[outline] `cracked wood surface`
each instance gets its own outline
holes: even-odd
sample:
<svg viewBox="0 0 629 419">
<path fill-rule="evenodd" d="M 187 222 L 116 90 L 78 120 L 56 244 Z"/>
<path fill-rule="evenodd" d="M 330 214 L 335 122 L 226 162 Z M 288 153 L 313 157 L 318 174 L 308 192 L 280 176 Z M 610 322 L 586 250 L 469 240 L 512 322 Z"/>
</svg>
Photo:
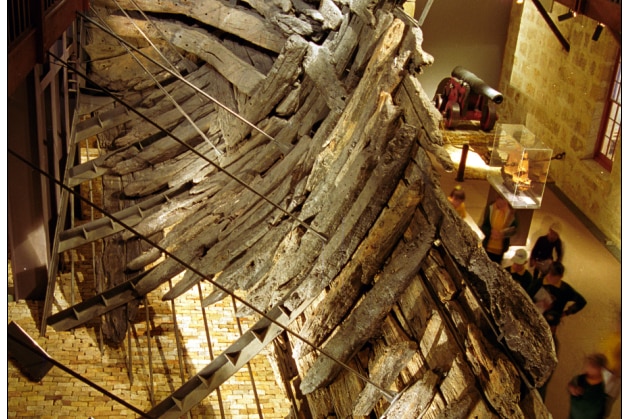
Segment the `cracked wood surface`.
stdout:
<svg viewBox="0 0 629 419">
<path fill-rule="evenodd" d="M 108 178 L 119 178 L 122 204 L 149 198 L 169 188 L 182 187 L 181 192 L 133 226 L 188 266 L 143 245 L 137 255 L 139 238 L 127 231 L 109 239 L 108 255 L 130 253 L 117 269 L 117 275 L 133 275 L 133 289 L 121 287 L 115 304 L 130 303 L 182 274 L 163 299 L 178 299 L 202 279 L 215 283 L 213 292 L 199 302 L 205 308 L 235 293 L 245 293 L 247 303 L 264 312 L 287 313 L 303 309 L 305 301 L 314 301 L 289 327 L 303 337 L 286 336 L 285 343 L 293 348 L 275 356 L 278 361 L 296 366 L 285 370 L 284 380 L 300 388 L 299 401 L 317 418 L 333 412 L 375 414 L 382 418 L 475 414 L 485 417 L 522 417 L 527 412 L 544 410 L 526 387 L 519 371 L 537 386 L 545 381 L 556 364 L 549 331 L 532 305 L 526 303 L 505 272 L 487 258 L 469 227 L 455 214 L 439 187 L 432 161 L 451 169 L 452 163 L 444 151 L 439 117 L 416 77 L 434 59 L 422 50 L 423 34 L 387 2 L 324 0 L 317 7 L 302 1 L 243 2 L 238 5 L 212 1 L 195 4 L 174 1 L 154 2 L 133 0 L 159 22 L 135 22 L 156 38 L 156 26 L 198 67 L 183 76 L 274 138 L 269 138 L 177 79 L 165 86 L 220 151 L 206 143 L 158 89 L 143 81 L 130 93 L 122 93 L 147 115 L 189 145 L 185 147 L 136 115 L 124 119 L 125 125 L 98 135 L 108 157 L 98 161 Z M 118 58 L 103 56 L 103 64 L 93 70 L 111 86 L 121 86 L 142 76 L 103 71 Z M 235 36 L 226 39 L 175 20 L 178 13 Z M 398 396 L 387 400 L 381 391 L 339 366 L 340 359 Z M 133 25 L 118 15 L 110 19 L 122 36 L 131 37 Z M 243 304 L 238 309 L 239 316 L 252 316 L 254 310 Z M 317 353 L 307 342 L 312 342 L 336 359 Z M 106 307 L 82 312 L 102 314 Z M 503 339 L 496 344 L 492 329 Z M 184 398 L 187 386 L 176 391 Z M 247 30 L 260 39 L 248 39 Z M 119 2 L 131 10 L 131 2 Z"/>
</svg>

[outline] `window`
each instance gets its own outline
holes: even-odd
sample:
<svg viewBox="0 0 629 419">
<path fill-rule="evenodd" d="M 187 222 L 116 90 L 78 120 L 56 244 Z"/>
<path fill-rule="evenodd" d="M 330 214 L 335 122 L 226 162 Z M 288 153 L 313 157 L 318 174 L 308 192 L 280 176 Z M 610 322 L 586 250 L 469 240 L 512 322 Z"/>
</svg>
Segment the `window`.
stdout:
<svg viewBox="0 0 629 419">
<path fill-rule="evenodd" d="M 594 159 L 602 165 L 606 170 L 611 171 L 617 144 L 621 139 L 621 55 L 619 54 L 614 75 L 603 114 L 603 117 L 594 154 Z"/>
</svg>

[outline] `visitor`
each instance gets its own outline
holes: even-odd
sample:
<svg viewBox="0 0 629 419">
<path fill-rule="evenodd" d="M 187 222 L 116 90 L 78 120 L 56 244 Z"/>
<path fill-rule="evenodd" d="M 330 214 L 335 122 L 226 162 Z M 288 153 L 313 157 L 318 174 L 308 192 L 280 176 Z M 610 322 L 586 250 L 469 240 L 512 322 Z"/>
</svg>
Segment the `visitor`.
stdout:
<svg viewBox="0 0 629 419">
<path fill-rule="evenodd" d="M 530 265 L 534 270 L 533 274 L 534 278 L 544 277 L 548 271 L 552 262 L 557 261 L 562 262 L 563 254 L 563 244 L 560 237 L 561 225 L 559 222 L 554 222 L 549 227 L 547 234 L 542 236 L 538 237 L 531 252 Z"/>
<path fill-rule="evenodd" d="M 606 364 L 606 358 L 603 354 L 597 353 L 586 356 L 585 364 L 583 373 L 576 376 L 568 383 L 568 391 L 570 395 L 570 408 L 569 419 L 601 419 L 605 417 L 607 398 L 603 374 Z"/>
<path fill-rule="evenodd" d="M 528 260 L 528 254 L 525 248 L 517 249 L 511 261 L 512 264 L 507 269 L 515 281 L 518 282 L 531 298 L 533 298 L 532 292 L 533 284 L 533 276 L 526 268 L 526 264 Z"/>
<path fill-rule="evenodd" d="M 460 185 L 456 185 L 450 193 L 447 199 L 452 205 L 461 218 L 466 218 L 467 214 L 465 206 L 465 198 L 466 200 L 465 192 Z"/>
<path fill-rule="evenodd" d="M 543 279 L 534 280 L 532 292 L 534 296 L 534 301 L 538 309 L 547 321 L 554 337 L 558 325 L 564 316 L 575 314 L 583 309 L 587 303 L 586 299 L 571 286 L 563 280 L 565 268 L 561 262 L 556 261 L 551 263 L 550 268 L 548 272 Z"/>
<path fill-rule="evenodd" d="M 499 195 L 494 202 L 486 207 L 481 225 L 481 229 L 485 237 L 482 244 L 490 259 L 498 264 L 502 264 L 504 254 L 508 249 L 510 245 L 510 238 L 517 232 L 518 221 L 516 211 L 511 207 L 506 199 Z"/>
</svg>

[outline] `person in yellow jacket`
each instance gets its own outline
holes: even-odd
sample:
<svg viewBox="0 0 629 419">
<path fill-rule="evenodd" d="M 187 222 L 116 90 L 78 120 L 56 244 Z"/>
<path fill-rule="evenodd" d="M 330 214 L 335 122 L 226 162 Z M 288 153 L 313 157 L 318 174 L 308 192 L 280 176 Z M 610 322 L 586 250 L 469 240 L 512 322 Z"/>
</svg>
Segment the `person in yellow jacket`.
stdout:
<svg viewBox="0 0 629 419">
<path fill-rule="evenodd" d="M 485 237 L 482 244 L 490 259 L 501 265 L 504 254 L 508 249 L 510 245 L 510 238 L 516 233 L 518 226 L 518 220 L 516 211 L 511 207 L 506 199 L 499 195 L 494 202 L 487 206 L 484 213 L 481 229 Z"/>
</svg>

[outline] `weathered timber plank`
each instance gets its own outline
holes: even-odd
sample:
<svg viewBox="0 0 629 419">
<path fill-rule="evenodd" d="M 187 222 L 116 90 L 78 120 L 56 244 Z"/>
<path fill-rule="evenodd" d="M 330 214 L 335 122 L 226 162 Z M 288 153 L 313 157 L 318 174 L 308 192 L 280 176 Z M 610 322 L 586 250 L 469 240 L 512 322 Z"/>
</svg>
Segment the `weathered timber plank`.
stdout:
<svg viewBox="0 0 629 419">
<path fill-rule="evenodd" d="M 373 149 L 374 155 L 381 156 L 373 163 L 377 164 L 358 195 L 348 193 L 344 196 L 353 203 L 348 211 L 343 209 L 347 204 L 340 202 L 332 202 L 327 208 L 332 211 L 345 214 L 341 219 L 337 218 L 332 224 L 325 219 L 329 216 L 327 210 L 313 219 L 312 226 L 318 229 L 321 221 L 329 226 L 322 231 L 330 232 L 330 228 L 334 228 L 334 234 L 319 256 L 307 278 L 300 284 L 301 296 L 315 296 L 333 279 L 354 252 L 369 230 L 396 187 L 395 180 L 401 177 L 411 154 L 412 139 L 415 134 L 415 128 L 403 124 L 391 139 L 389 131 L 398 114 L 392 109 L 389 96 L 383 93 L 381 105 L 382 109 L 366 126 L 367 136 L 371 138 L 367 149 Z M 349 173 L 342 169 L 341 176 L 331 181 L 343 183 Z M 299 301 L 295 302 L 288 300 L 286 306 L 299 305 Z M 384 145 L 382 139 L 390 139 Z M 379 133 L 377 125 L 384 130 Z M 304 205 L 304 213 L 309 200 Z M 383 135 L 381 138 L 371 136 Z M 336 227 L 343 225 L 342 230 Z M 311 197 L 315 195 L 314 190 Z"/>
<path fill-rule="evenodd" d="M 380 92 L 392 92 L 399 82 L 398 67 L 403 63 L 395 62 L 393 51 L 397 48 L 402 37 L 403 25 L 391 25 L 387 34 L 383 36 L 381 43 L 371 58 L 371 64 L 358 85 L 349 99 L 339 121 L 335 126 L 333 131 L 327 138 L 326 147 L 320 154 L 310 176 L 308 189 L 312 190 L 324 180 L 333 166 L 337 171 L 346 164 L 346 159 L 352 158 L 349 152 L 360 137 L 375 109 L 382 106 Z M 373 101 L 374 96 L 379 98 L 378 102 Z"/>
<path fill-rule="evenodd" d="M 332 62 L 335 63 L 335 73 L 339 78 L 343 78 L 348 67 L 353 62 L 354 56 L 354 52 L 358 46 L 358 36 L 361 28 L 364 23 L 350 14 L 344 14 L 340 23 L 335 37 L 326 39 L 324 45 L 332 52 Z M 345 89 L 352 90 L 356 85 L 349 85 L 345 84 Z M 322 2 L 321 8 L 324 8 L 324 3 L 328 3 L 328 0 Z"/>
<path fill-rule="evenodd" d="M 225 228 L 224 222 L 207 224 L 202 233 L 197 224 L 181 223 L 177 224 L 171 233 L 186 238 L 185 244 L 180 244 L 177 248 L 177 257 L 181 254 L 187 255 L 181 259 L 190 262 L 192 266 L 198 267 L 201 272 L 208 275 L 218 272 L 220 268 L 210 268 L 206 266 L 200 266 L 194 261 L 204 253 L 214 257 L 215 253 L 210 250 L 219 240 L 219 236 L 227 234 Z M 239 213 L 248 211 L 249 206 L 261 200 L 256 196 L 254 201 L 251 200 L 252 194 L 249 190 L 244 189 L 238 182 L 232 180 L 212 199 L 211 204 L 214 213 L 220 214 L 221 209 L 229 207 L 230 217 L 238 217 Z M 176 262 L 167 260 L 161 263 L 169 265 L 163 269 L 167 274 L 160 278 L 161 270 L 155 270 L 155 275 L 149 275 L 137 285 L 140 293 L 152 289 L 167 279 L 171 272 L 177 272 Z M 269 193 L 270 198 L 278 200 L 287 194 L 291 182 L 291 177 L 277 177 L 269 176 L 271 183 L 266 185 L 267 189 L 262 189 L 262 193 Z M 260 158 L 252 160 L 260 155 L 250 153 L 239 160 L 233 163 L 230 168 L 239 166 L 253 171 L 257 170 L 266 170 L 265 167 L 259 168 L 253 166 L 248 162 L 266 166 L 265 159 Z M 260 206 L 266 214 L 274 208 L 269 204 L 260 201 Z M 278 151 L 271 146 L 267 146 L 268 154 L 272 155 Z M 285 188 L 275 188 L 277 182 L 280 182 L 284 180 Z M 230 231 L 239 225 L 240 220 L 237 224 L 229 221 Z M 218 258 L 209 257 L 213 263 L 218 263 Z M 192 284 L 201 278 L 190 278 Z M 248 223 L 257 223 L 256 218 Z M 225 250 L 222 245 L 216 248 Z M 291 159 L 286 159 L 284 161 L 290 163 Z M 278 158 L 274 157 L 270 159 L 274 161 Z"/>
<path fill-rule="evenodd" d="M 413 221 L 417 226 L 414 236 L 400 242 L 394 251 L 389 264 L 385 266 L 378 281 L 355 308 L 336 333 L 325 345 L 325 350 L 335 358 L 341 360 L 345 360 L 359 348 L 378 331 L 382 321 L 400 295 L 406 288 L 414 276 L 418 273 L 421 262 L 431 246 L 435 233 L 434 226 L 428 224 L 423 216 L 416 212 Z M 332 381 L 339 371 L 339 365 L 325 356 L 320 356 L 307 373 L 302 382 L 300 388 L 305 395 L 314 390 Z"/>
<path fill-rule="evenodd" d="M 334 417 L 335 410 L 334 399 L 330 394 L 329 388 L 323 388 L 303 397 L 307 400 L 308 406 L 313 418 L 325 418 Z M 298 388 L 300 381 L 295 380 L 296 391 L 301 393 Z"/>
<path fill-rule="evenodd" d="M 427 319 L 421 336 L 420 345 L 421 352 L 428 366 L 432 370 L 447 370 L 454 358 L 461 350 L 451 332 L 445 323 L 446 320 L 442 318 L 436 308 Z M 437 352 L 433 348 L 440 348 Z M 428 293 L 425 289 L 423 293 Z M 429 302 L 434 305 L 434 301 Z M 425 300 L 429 299 L 428 295 Z"/>
<path fill-rule="evenodd" d="M 163 89 L 158 89 L 144 96 L 137 105 L 138 108 L 144 108 L 148 110 L 160 105 L 164 101 L 166 93 L 170 95 L 179 103 L 184 103 L 186 100 L 194 95 L 203 96 L 187 83 L 189 83 L 200 89 L 204 89 L 211 85 L 214 70 L 210 65 L 202 64 L 195 70 L 184 77 L 185 81 L 177 79 L 163 86 Z"/>
<path fill-rule="evenodd" d="M 335 68 L 332 59 L 332 53 L 325 46 L 321 47 L 314 44 L 309 44 L 309 50 L 304 60 L 304 69 L 307 75 L 314 81 L 318 91 L 326 100 L 328 107 L 333 110 L 341 111 L 345 106 L 345 100 L 349 96 L 343 85 L 337 77 Z"/>
<path fill-rule="evenodd" d="M 177 54 L 171 49 L 164 47 L 158 52 L 152 46 L 137 49 L 139 52 L 133 51 L 91 62 L 89 77 L 98 86 L 114 92 L 128 90 L 140 91 L 155 86 L 156 81 L 160 83 L 174 77 L 155 62 L 162 64 L 164 55 L 171 63 L 177 63 L 176 67 L 180 72 L 185 67 Z"/>
<path fill-rule="evenodd" d="M 359 35 L 358 44 L 353 61 L 350 68 L 348 70 L 348 74 L 346 80 L 346 85 L 349 91 L 360 82 L 364 76 L 365 71 L 369 68 L 371 58 L 382 39 L 383 34 L 389 29 L 394 19 L 393 15 L 378 9 L 377 16 L 377 25 L 374 27 L 353 14 L 351 24 L 356 30 Z"/>
<path fill-rule="evenodd" d="M 238 227 L 234 229 L 234 233 L 221 238 L 223 231 L 219 232 L 218 241 L 200 258 L 190 262 L 193 267 L 207 276 L 216 274 L 224 269 L 232 260 L 240 257 L 244 252 L 273 228 L 267 219 L 272 217 L 272 212 L 276 210 L 265 202 L 258 200 L 257 205 L 252 206 L 251 210 L 241 216 L 245 221 L 239 223 Z M 163 300 L 176 298 L 202 279 L 195 272 L 189 272 L 184 277 L 171 291 L 164 295 Z M 268 198 L 273 200 L 285 196 L 288 191 L 290 178 L 285 181 L 282 185 L 276 188 Z"/>
<path fill-rule="evenodd" d="M 546 381 L 555 367 L 557 362 L 556 354 L 550 330 L 544 320 L 522 290 L 509 276 L 507 272 L 494 263 L 490 262 L 484 250 L 476 247 L 469 260 L 468 265 L 469 278 L 477 293 L 484 293 L 484 303 L 488 308 L 498 329 L 503 335 L 505 344 L 521 367 L 532 377 L 535 386 L 540 386 Z M 451 241 L 447 246 L 452 247 Z"/>
<path fill-rule="evenodd" d="M 502 417 L 515 418 L 525 418 L 519 406 L 521 381 L 516 369 L 504 354 L 488 343 L 477 326 L 469 323 L 466 355 L 474 373 L 478 378 L 482 390 L 493 407 Z"/>
<path fill-rule="evenodd" d="M 189 53 L 197 56 L 216 69 L 219 73 L 233 84 L 238 89 L 247 94 L 251 94 L 259 83 L 263 81 L 265 76 L 252 65 L 244 61 L 227 48 L 217 37 L 200 28 L 187 27 L 182 24 L 172 24 L 160 21 L 157 25 L 163 33 L 169 36 L 169 42 Z"/>
<path fill-rule="evenodd" d="M 381 387 L 387 389 L 393 382 L 397 376 L 410 360 L 417 350 L 417 343 L 410 341 L 406 341 L 387 347 L 385 353 L 381 354 L 378 358 L 370 360 L 369 371 L 369 379 Z M 373 409 L 378 400 L 382 397 L 381 391 L 368 382 L 365 387 L 354 404 L 353 414 L 357 416 L 368 416 Z"/>
<path fill-rule="evenodd" d="M 102 290 L 113 288 L 125 282 L 129 279 L 125 268 L 126 262 L 140 254 L 140 249 L 137 243 L 124 244 L 120 247 L 120 233 L 104 238 L 103 241 L 103 249 L 96 261 L 97 289 Z M 106 338 L 115 343 L 123 342 L 128 328 L 129 322 L 135 315 L 139 302 L 134 300 L 125 306 L 108 311 L 101 319 L 101 323 L 103 334 Z M 116 212 L 134 204 L 134 201 L 124 201 L 111 198 L 119 195 L 122 185 L 126 181 L 125 177 L 105 176 L 103 180 L 103 197 L 104 209 L 109 212 Z"/>
<path fill-rule="evenodd" d="M 427 96 L 419 83 L 413 76 L 407 75 L 402 84 L 395 97 L 395 102 L 401 106 L 409 123 L 423 127 L 418 137 L 420 143 L 424 149 L 434 155 L 445 170 L 454 170 L 455 166 L 450 157 L 443 147 L 443 140 L 439 126 L 440 115 L 438 116 L 431 111 L 427 111 L 430 106 L 434 107 Z"/>
<path fill-rule="evenodd" d="M 440 377 L 434 372 L 429 370 L 424 373 L 422 377 L 418 380 L 409 388 L 404 391 L 392 404 L 382 417 L 384 419 L 410 419 L 421 418 L 430 406 L 437 392 L 438 384 Z"/>
<path fill-rule="evenodd" d="M 160 136 L 167 135 L 164 130 L 170 132 L 180 127 L 177 127 L 185 118 L 180 109 L 176 109 L 170 99 L 163 99 L 153 107 L 146 110 L 143 108 L 137 109 L 145 118 L 137 117 L 129 123 L 127 132 L 122 136 L 115 139 L 114 144 L 117 147 L 124 147 L 135 144 L 152 136 Z M 194 121 L 209 114 L 215 109 L 214 105 L 208 100 L 199 96 L 189 96 L 184 102 L 180 102 L 180 108 Z M 186 120 L 185 125 L 190 124 Z"/>
<path fill-rule="evenodd" d="M 302 15 L 297 16 L 286 14 L 276 14 L 269 20 L 280 28 L 284 33 L 306 37 L 316 42 L 320 41 L 323 34 L 321 24 L 308 16 Z"/>
<path fill-rule="evenodd" d="M 324 97 L 315 90 L 312 82 L 308 77 L 304 77 L 304 82 L 300 85 L 299 94 L 299 98 L 294 99 L 298 108 L 290 118 L 286 127 L 275 135 L 276 140 L 284 144 L 290 144 L 304 136 L 312 134 L 313 127 L 328 116 L 329 110 Z M 288 96 L 293 96 L 292 93 Z"/>
<path fill-rule="evenodd" d="M 256 124 L 271 112 L 274 107 L 286 96 L 301 72 L 301 64 L 307 50 L 308 44 L 305 40 L 297 36 L 291 36 L 287 41 L 282 52 L 276 60 L 273 67 L 264 80 L 251 95 L 248 101 L 240 106 L 241 116 L 252 124 Z M 252 131 L 250 126 L 238 120 L 233 120 L 230 128 L 225 127 L 225 141 L 229 147 L 234 147 Z"/>
<path fill-rule="evenodd" d="M 240 289 L 246 290 L 259 281 L 265 273 L 269 271 L 273 263 L 273 256 L 282 240 L 290 231 L 291 227 L 290 223 L 284 222 L 273 228 L 259 240 L 249 248 L 243 256 L 238 258 L 229 265 L 214 281 L 227 290 L 232 292 L 239 288 Z M 216 303 L 228 295 L 224 292 L 216 287 L 202 302 L 203 307 Z"/>
<path fill-rule="evenodd" d="M 352 417 L 352 405 L 347 401 L 356 399 L 360 394 L 364 386 L 364 380 L 354 373 L 347 370 L 342 370 L 338 377 L 328 388 L 329 394 L 333 401 L 335 409 L 335 413 L 340 417 L 348 418 Z M 367 374 L 362 365 L 361 367 L 358 357 L 354 357 L 348 361 L 348 367 L 366 377 Z"/>
<path fill-rule="evenodd" d="M 376 20 L 374 13 L 375 3 L 371 0 L 354 0 L 349 2 L 350 10 L 357 16 L 363 20 L 367 24 L 371 26 L 375 26 Z"/>
<path fill-rule="evenodd" d="M 392 308 L 392 310 L 385 318 L 382 324 L 382 335 L 377 340 L 373 340 L 373 351 L 378 357 L 384 355 L 390 346 L 395 346 L 399 344 L 405 344 L 411 341 L 416 343 L 420 340 L 408 333 L 409 331 L 401 326 L 403 319 L 398 318 L 400 314 L 396 303 Z M 411 356 L 404 367 L 394 379 L 388 388 L 395 389 L 401 389 L 407 387 L 410 383 L 414 382 L 426 367 L 426 364 L 417 345 L 414 345 L 416 349 Z M 417 281 L 415 277 L 408 286 Z M 381 400 L 376 404 L 380 404 L 386 400 Z"/>
<path fill-rule="evenodd" d="M 303 263 L 295 273 L 303 270 L 303 266 L 310 266 L 307 278 L 303 279 L 299 276 L 287 276 L 288 271 L 293 273 L 294 269 L 283 269 L 283 263 L 277 263 L 277 277 L 273 276 L 275 284 L 269 283 L 251 293 L 249 298 L 255 298 L 262 302 L 268 301 L 271 292 L 271 299 L 281 299 L 283 294 L 299 281 L 301 291 L 299 298 L 309 298 L 325 287 L 351 255 L 366 232 L 366 225 L 375 219 L 395 186 L 390 181 L 399 177 L 404 167 L 410 145 L 409 141 L 414 132 L 414 128 L 406 126 L 400 129 L 397 137 L 387 143 L 388 128 L 398 120 L 395 112 L 391 115 L 390 103 L 383 94 L 380 113 L 375 114 L 369 127 L 373 126 L 373 130 L 367 129 L 363 135 L 370 138 L 369 147 L 355 153 L 356 158 L 336 176 L 331 172 L 326 185 L 321 184 L 317 191 L 313 191 L 303 205 L 301 216 L 307 219 L 313 213 L 306 210 L 312 200 L 316 201 L 315 206 L 325 208 L 314 217 L 311 227 L 324 234 L 333 234 L 331 240 L 315 256 L 319 260 L 313 264 Z M 369 174 L 376 163 L 374 157 L 384 154 L 390 156 L 381 160 L 373 174 Z M 300 305 L 299 301 L 286 301 L 288 307 Z M 314 261 L 312 254 L 306 253 L 304 261 Z M 342 219 L 343 229 L 336 229 Z M 307 233 L 302 242 L 310 240 Z M 293 258 L 286 263 L 293 264 Z M 329 200 L 334 195 L 337 199 Z M 378 125 L 382 130 L 375 129 Z"/>
<path fill-rule="evenodd" d="M 400 318 L 400 320 L 403 330 L 419 342 L 424 334 L 429 318 L 432 316 L 434 308 L 434 302 L 428 298 L 429 296 L 425 290 L 421 280 L 418 278 L 410 283 L 406 293 L 402 295 L 396 308 L 400 313 L 396 313 L 396 317 Z"/>
<path fill-rule="evenodd" d="M 171 0 L 156 2 L 152 0 L 98 0 L 95 4 L 117 9 L 119 4 L 123 9 L 134 10 L 138 8 L 146 12 L 185 15 L 243 39 L 250 43 L 275 52 L 279 52 L 283 46 L 285 41 L 284 35 L 260 16 L 255 13 L 239 7 L 231 7 L 218 0 L 206 0 L 202 2 L 192 2 Z"/>
<path fill-rule="evenodd" d="M 258 131 L 254 131 L 246 142 L 242 142 L 226 151 L 219 159 L 219 165 L 224 168 L 228 168 L 228 166 L 232 165 L 243 157 L 247 158 L 251 154 L 263 153 L 266 155 L 279 156 L 275 150 L 267 150 L 266 146 L 269 141 L 268 138 Z M 257 125 L 269 135 L 276 136 L 287 127 L 288 123 L 285 119 L 272 116 L 263 120 Z M 261 170 L 266 171 L 268 167 Z M 262 166 L 260 163 L 255 166 Z M 277 148 L 273 145 L 272 147 Z M 228 170 L 233 171 L 233 169 Z"/>
<path fill-rule="evenodd" d="M 213 172 L 217 169 L 208 162 L 191 152 L 184 152 L 176 157 L 156 164 L 134 172 L 134 180 L 125 186 L 124 192 L 126 196 L 133 197 L 138 197 L 147 196 L 158 192 L 165 187 L 172 188 L 178 187 L 189 182 L 196 183 L 195 179 L 199 177 L 202 172 L 205 175 Z M 206 142 L 202 142 L 193 148 L 212 161 L 216 161 L 216 149 Z M 217 135 L 209 134 L 210 141 L 216 141 Z"/>
<path fill-rule="evenodd" d="M 434 57 L 424 51 L 422 47 L 423 41 L 423 34 L 419 26 L 409 25 L 408 29 L 403 42 L 402 48 L 411 52 L 411 54 L 409 58 L 408 67 L 410 74 L 414 74 L 421 73 L 422 67 L 431 66 L 434 62 Z M 394 13 L 396 17 L 399 15 L 395 9 Z M 426 108 L 426 110 L 430 110 L 430 108 Z"/>
<path fill-rule="evenodd" d="M 178 141 L 170 136 L 168 136 L 156 141 L 138 153 L 135 157 L 124 160 L 112 167 L 112 173 L 120 175 L 128 174 L 169 160 L 176 156 L 189 150 L 204 141 L 198 133 L 197 128 L 206 133 L 216 121 L 216 114 L 212 108 L 208 109 L 207 108 L 198 112 L 210 112 L 204 115 L 200 115 L 196 113 L 191 116 L 197 118 L 195 121 L 196 128 L 186 121 L 174 128 L 171 133 Z"/>
<path fill-rule="evenodd" d="M 141 235 L 148 237 L 176 223 L 198 209 L 202 201 L 204 201 L 209 193 L 192 195 L 186 193 L 184 197 L 179 196 L 171 198 L 161 204 L 158 210 L 146 215 L 141 221 L 134 226 L 134 230 Z M 122 240 L 128 240 L 137 235 L 130 231 L 124 231 L 121 236 Z"/>
<path fill-rule="evenodd" d="M 278 291 L 282 285 L 290 289 L 297 283 L 303 283 L 303 278 L 311 269 L 313 263 L 326 247 L 321 238 L 307 231 L 302 238 L 298 239 L 297 235 L 291 235 L 284 240 L 286 247 L 280 245 L 280 249 L 283 253 L 281 258 L 275 257 L 277 261 L 265 280 L 258 283 L 248 294 L 248 301 L 262 311 L 282 298 L 282 293 Z M 355 161 L 355 171 L 348 173 L 334 193 L 339 199 L 328 200 L 328 207 L 316 216 L 310 224 L 312 228 L 324 234 L 334 232 L 335 227 L 329 227 L 331 222 L 339 223 L 339 215 L 347 212 L 364 182 L 366 166 L 370 165 L 369 160 L 373 158 L 373 152 L 367 152 L 363 151 Z M 312 194 L 306 201 L 304 206 L 312 199 Z M 247 315 L 248 311 L 243 311 L 240 315 Z M 353 227 L 352 223 L 348 222 L 349 228 Z M 301 216 L 305 216 L 303 210 Z M 342 232 L 347 234 L 346 229 Z"/>
<path fill-rule="evenodd" d="M 548 416 L 548 411 L 540 395 L 535 389 L 531 391 L 526 391 L 523 396 L 520 405 L 524 414 L 528 418 L 540 418 Z"/>
<path fill-rule="evenodd" d="M 322 26 L 324 30 L 337 30 L 341 24 L 343 20 L 343 13 L 335 3 L 334 1 L 330 0 L 321 0 L 318 10 L 322 17 Z"/>
<path fill-rule="evenodd" d="M 451 277 L 444 266 L 444 263 L 436 249 L 432 249 L 428 256 L 424 260 L 424 264 L 422 268 L 426 276 L 430 282 L 438 297 L 441 302 L 449 301 L 455 298 L 460 291 L 460 284 L 456 283 Z"/>
<path fill-rule="evenodd" d="M 290 0 L 243 0 L 243 2 L 247 4 L 257 11 L 261 15 L 268 19 L 274 15 L 278 13 L 288 13 L 292 9 L 292 5 Z"/>
<path fill-rule="evenodd" d="M 421 188 L 419 170 L 415 164 L 409 164 L 403 180 L 400 181 L 391 198 L 369 232 L 368 236 L 363 240 L 351 259 L 332 284 L 331 290 L 306 321 L 300 332 L 304 338 L 318 345 L 324 341 L 350 310 L 361 295 L 362 288 L 373 281 L 373 277 L 378 271 L 406 228 L 421 198 Z M 293 353 L 296 358 L 300 358 L 302 354 L 309 352 L 312 348 L 297 341 Z"/>
<path fill-rule="evenodd" d="M 471 413 L 473 408 L 478 405 L 487 405 L 476 387 L 476 379 L 469 366 L 464 358 L 464 354 L 459 353 L 446 373 L 439 387 L 444 400 L 446 404 L 445 412 L 449 415 L 448 417 L 464 419 L 474 417 Z M 496 417 L 495 413 L 491 412 L 489 407 L 484 407 L 485 411 L 491 416 L 476 416 L 479 417 Z"/>
<path fill-rule="evenodd" d="M 221 40 L 225 47 L 232 51 L 235 55 L 245 62 L 251 64 L 259 72 L 264 75 L 268 74 L 273 65 L 277 55 L 254 47 L 250 45 L 241 43 L 234 39 L 228 38 Z"/>
</svg>

